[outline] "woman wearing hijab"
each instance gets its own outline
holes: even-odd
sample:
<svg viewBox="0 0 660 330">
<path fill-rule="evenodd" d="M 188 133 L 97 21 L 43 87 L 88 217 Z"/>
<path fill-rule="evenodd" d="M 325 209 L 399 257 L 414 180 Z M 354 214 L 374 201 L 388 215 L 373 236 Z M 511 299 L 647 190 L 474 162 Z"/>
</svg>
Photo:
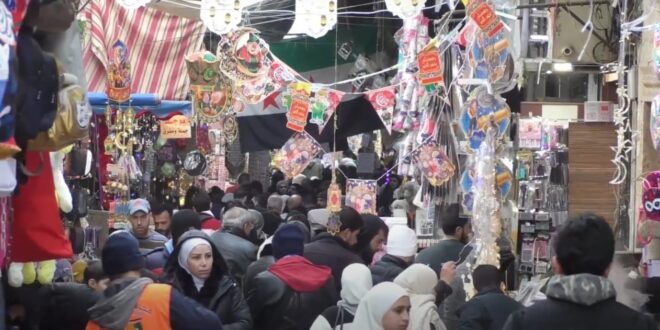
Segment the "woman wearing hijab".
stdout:
<svg viewBox="0 0 660 330">
<path fill-rule="evenodd" d="M 425 265 L 421 264 L 413 264 L 395 278 L 393 282 L 404 288 L 410 296 L 411 305 L 410 316 L 410 328 L 417 330 L 442 330 L 447 329 L 441 320 L 437 308 L 435 291 L 434 289 L 438 282 L 436 271 Z"/>
<path fill-rule="evenodd" d="M 249 309 L 241 290 L 229 273 L 228 268 L 223 258 L 209 237 L 204 232 L 197 230 L 191 230 L 182 235 L 178 241 L 177 245 L 169 259 L 165 269 L 163 282 L 170 284 L 185 295 L 195 300 L 209 309 L 216 312 L 223 324 L 223 329 L 238 330 L 247 330 L 252 329 L 252 321 Z"/>
<path fill-rule="evenodd" d="M 336 306 L 332 306 L 326 309 L 315 321 L 309 330 L 321 330 L 344 329 L 344 325 L 352 323 L 359 303 L 361 299 L 372 287 L 372 281 L 370 269 L 362 264 L 357 263 L 347 266 L 342 273 L 342 280 L 341 299 Z"/>
<path fill-rule="evenodd" d="M 351 325 L 351 329 L 388 330 L 407 330 L 410 319 L 409 311 L 410 307 L 410 300 L 405 290 L 400 286 L 391 282 L 383 282 L 373 287 L 362 299 L 356 311 L 354 321 Z"/>
<path fill-rule="evenodd" d="M 364 226 L 358 237 L 358 241 L 355 247 L 355 251 L 360 255 L 366 265 L 371 265 L 374 261 L 374 255 L 380 251 L 384 251 L 384 244 L 388 238 L 389 229 L 383 220 L 377 216 L 371 215 L 362 215 L 364 222 Z"/>
</svg>

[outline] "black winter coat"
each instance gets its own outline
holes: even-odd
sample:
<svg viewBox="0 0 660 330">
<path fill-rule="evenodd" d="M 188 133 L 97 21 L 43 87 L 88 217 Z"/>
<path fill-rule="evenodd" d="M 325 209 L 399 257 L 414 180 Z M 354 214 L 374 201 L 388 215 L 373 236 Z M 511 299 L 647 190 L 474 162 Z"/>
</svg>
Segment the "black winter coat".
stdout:
<svg viewBox="0 0 660 330">
<path fill-rule="evenodd" d="M 459 310 L 460 314 L 460 330 L 501 330 L 510 314 L 522 309 L 522 305 L 510 297 L 505 295 L 497 288 L 493 288 L 479 293 L 469 301 Z"/>
<path fill-rule="evenodd" d="M 555 276 L 548 281 L 546 292 L 547 299 L 536 303 L 511 315 L 503 329 L 510 330 L 521 330 L 525 329 L 546 330 L 564 329 L 569 330 L 620 330 L 624 329 L 647 330 L 655 330 L 656 326 L 651 318 L 628 307 L 616 301 L 616 294 L 613 284 L 606 278 L 589 274 L 579 274 L 567 276 Z"/>
<path fill-rule="evenodd" d="M 311 243 L 305 245 L 304 252 L 304 257 L 313 263 L 319 265 L 324 265 L 331 268 L 337 290 L 335 291 L 339 294 L 341 287 L 341 278 L 344 268 L 353 263 L 363 263 L 362 258 L 352 251 L 348 245 L 340 238 L 333 236 L 328 233 L 321 233 L 313 239 Z"/>
<path fill-rule="evenodd" d="M 84 284 L 72 283 L 54 283 L 54 284 L 42 287 L 39 292 L 43 303 L 40 325 L 39 329 L 46 330 L 84 330 L 89 320 L 87 310 L 98 302 L 103 297 L 102 293 L 98 293 L 93 290 Z"/>
<path fill-rule="evenodd" d="M 295 281 L 299 284 L 303 282 L 314 282 L 319 283 L 312 288 L 302 291 L 297 291 L 282 279 L 270 271 L 261 272 L 254 280 L 254 285 L 247 297 L 251 312 L 255 320 L 255 330 L 308 330 L 316 318 L 328 307 L 335 305 L 338 299 L 335 289 L 334 279 L 328 271 L 327 275 L 319 274 L 313 274 L 301 268 Z"/>
<path fill-rule="evenodd" d="M 194 230 L 186 233 L 181 237 L 166 266 L 163 278 L 163 282 L 171 284 L 186 296 L 192 298 L 218 315 L 223 325 L 223 329 L 238 330 L 252 330 L 252 318 L 248 306 L 241 289 L 229 273 L 226 265 L 220 253 L 208 236 L 200 231 Z M 210 277 L 206 281 L 203 287 L 198 291 L 190 275 L 178 263 L 178 258 L 182 244 L 190 238 L 203 238 L 211 244 L 214 255 L 213 266 Z"/>
<path fill-rule="evenodd" d="M 409 263 L 398 257 L 386 254 L 380 260 L 370 267 L 371 272 L 374 286 L 380 283 L 385 282 L 391 282 L 402 272 L 409 266 Z"/>
</svg>

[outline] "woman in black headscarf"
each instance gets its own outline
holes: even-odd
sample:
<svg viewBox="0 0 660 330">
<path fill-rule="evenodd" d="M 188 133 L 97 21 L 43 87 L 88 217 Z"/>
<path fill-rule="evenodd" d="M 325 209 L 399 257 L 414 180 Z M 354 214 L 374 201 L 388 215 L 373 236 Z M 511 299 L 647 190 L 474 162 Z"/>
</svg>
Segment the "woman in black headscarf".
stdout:
<svg viewBox="0 0 660 330">
<path fill-rule="evenodd" d="M 383 250 L 383 246 L 387 239 L 389 228 L 382 219 L 377 216 L 371 215 L 362 215 L 365 224 L 358 236 L 358 241 L 355 246 L 355 250 L 362 259 L 366 265 L 371 265 L 373 260 L 374 254 L 378 251 Z"/>
</svg>

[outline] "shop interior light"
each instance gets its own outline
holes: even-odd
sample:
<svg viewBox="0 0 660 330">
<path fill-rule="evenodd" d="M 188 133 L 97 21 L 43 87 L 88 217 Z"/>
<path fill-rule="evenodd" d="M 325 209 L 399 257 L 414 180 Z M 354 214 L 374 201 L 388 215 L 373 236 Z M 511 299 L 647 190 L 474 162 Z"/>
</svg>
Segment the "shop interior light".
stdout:
<svg viewBox="0 0 660 330">
<path fill-rule="evenodd" d="M 546 35 L 530 35 L 530 39 L 531 41 L 540 42 L 545 42 L 549 41 L 549 37 Z"/>
<path fill-rule="evenodd" d="M 553 63 L 553 71 L 558 72 L 571 72 L 573 71 L 573 67 L 572 63 Z"/>
</svg>

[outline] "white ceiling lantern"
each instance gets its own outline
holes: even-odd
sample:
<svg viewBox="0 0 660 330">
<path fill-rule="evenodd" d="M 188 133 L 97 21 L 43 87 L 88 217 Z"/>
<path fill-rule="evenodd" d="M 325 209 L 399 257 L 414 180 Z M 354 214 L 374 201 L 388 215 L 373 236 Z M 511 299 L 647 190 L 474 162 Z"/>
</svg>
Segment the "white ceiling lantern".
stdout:
<svg viewBox="0 0 660 330">
<path fill-rule="evenodd" d="M 130 10 L 137 9 L 137 8 L 145 6 L 151 2 L 151 0 L 118 0 L 119 4 L 123 7 Z"/>
<path fill-rule="evenodd" d="M 412 18 L 419 14 L 424 7 L 425 0 L 385 0 L 386 4 L 388 10 L 394 14 L 394 15 L 404 19 Z"/>
<path fill-rule="evenodd" d="M 296 15 L 294 23 L 291 29 L 292 31 L 295 26 L 303 27 L 302 31 L 306 34 L 314 38 L 318 38 L 327 34 L 337 24 L 337 0 L 296 0 Z"/>
<path fill-rule="evenodd" d="M 207 28 L 214 33 L 219 34 L 225 34 L 237 28 L 242 20 L 242 13 L 244 6 L 243 0 L 201 0 L 200 13 L 200 18 Z"/>
</svg>

